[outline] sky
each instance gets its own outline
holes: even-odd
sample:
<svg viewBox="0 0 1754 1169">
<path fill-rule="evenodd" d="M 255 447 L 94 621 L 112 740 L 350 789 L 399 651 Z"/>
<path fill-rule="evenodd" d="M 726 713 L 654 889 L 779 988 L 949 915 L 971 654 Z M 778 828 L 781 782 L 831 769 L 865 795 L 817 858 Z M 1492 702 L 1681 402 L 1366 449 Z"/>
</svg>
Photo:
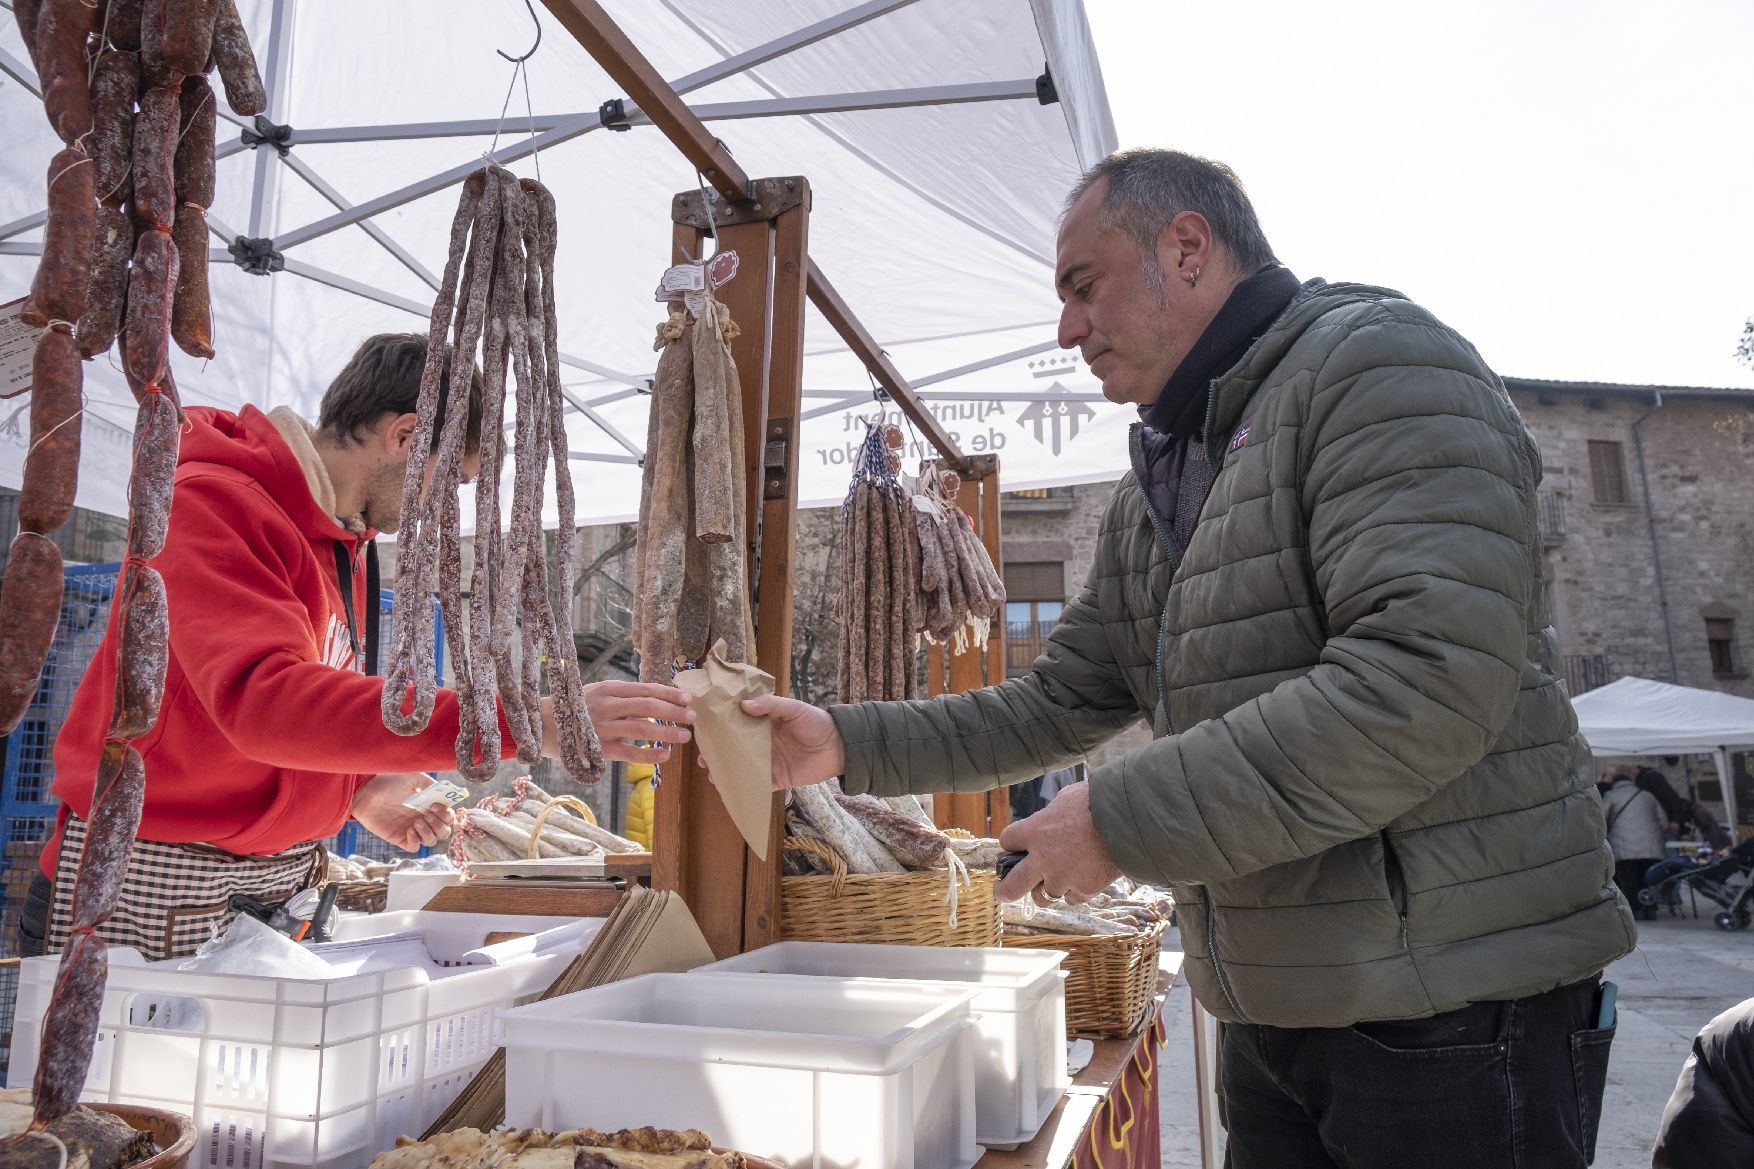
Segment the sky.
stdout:
<svg viewBox="0 0 1754 1169">
<path fill-rule="evenodd" d="M 1411 296 L 1470 338 L 1500 375 L 1629 383 L 1754 387 L 1754 373 L 1732 356 L 1754 301 L 1754 5 L 1745 0 L 1457 0 L 1442 4 L 1387 0 L 1227 0 L 1189 4 L 1141 0 L 1085 0 L 1122 146 L 1168 146 L 1226 161 L 1241 175 L 1280 259 L 1301 276 L 1382 284 Z"/>
</svg>

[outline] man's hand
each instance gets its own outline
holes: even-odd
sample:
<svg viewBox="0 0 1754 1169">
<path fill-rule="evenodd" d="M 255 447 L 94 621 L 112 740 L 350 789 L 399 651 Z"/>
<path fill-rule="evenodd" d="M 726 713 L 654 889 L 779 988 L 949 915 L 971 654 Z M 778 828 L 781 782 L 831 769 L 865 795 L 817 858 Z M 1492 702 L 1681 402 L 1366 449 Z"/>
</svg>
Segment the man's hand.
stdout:
<svg viewBox="0 0 1754 1169">
<path fill-rule="evenodd" d="M 423 846 L 432 847 L 448 837 L 455 816 L 451 808 L 441 805 L 424 811 L 402 806 L 402 800 L 430 785 L 434 781 L 422 773 L 384 773 L 374 777 L 357 791 L 350 811 L 352 817 L 375 835 L 404 851 L 415 851 Z"/>
<path fill-rule="evenodd" d="M 595 727 L 607 760 L 660 764 L 668 760 L 673 747 L 690 741 L 694 713 L 689 707 L 691 696 L 676 687 L 628 681 L 603 681 L 584 686 L 586 709 Z M 560 758 L 559 730 L 550 697 L 541 699 L 543 726 L 543 754 L 551 758 Z"/>
<path fill-rule="evenodd" d="M 810 785 L 843 774 L 845 767 L 844 744 L 831 716 L 826 711 L 802 702 L 778 696 L 766 696 L 743 701 L 742 709 L 748 714 L 771 720 L 773 783 L 776 790 Z"/>
<path fill-rule="evenodd" d="M 1037 904 L 1045 905 L 1054 898 L 1080 902 L 1101 891 L 1121 875 L 1096 829 L 1090 813 L 1088 781 L 1064 787 L 1046 807 L 1034 815 L 1012 823 L 1000 833 L 1000 846 L 1007 851 L 1028 853 L 996 888 L 996 897 L 1009 902 L 1031 893 Z"/>
</svg>

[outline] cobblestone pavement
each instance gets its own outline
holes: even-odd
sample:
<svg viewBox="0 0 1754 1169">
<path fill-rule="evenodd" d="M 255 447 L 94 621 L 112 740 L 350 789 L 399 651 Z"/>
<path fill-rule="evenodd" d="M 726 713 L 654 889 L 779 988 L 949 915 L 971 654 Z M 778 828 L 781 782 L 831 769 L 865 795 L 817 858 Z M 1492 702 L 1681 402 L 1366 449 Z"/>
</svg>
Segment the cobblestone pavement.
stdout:
<svg viewBox="0 0 1754 1169">
<path fill-rule="evenodd" d="M 1594 1169 L 1648 1169 L 1650 1149 L 1665 1105 L 1697 1031 L 1716 1014 L 1754 994 L 1754 930 L 1730 933 L 1715 929 L 1702 907 L 1702 916 L 1641 923 L 1640 948 L 1611 967 L 1606 976 L 1618 984 L 1619 1022 L 1610 1065 Z M 1200 1169 L 1189 990 L 1178 982 L 1165 1006 L 1168 1041 L 1161 1061 L 1162 1165 L 1168 1169 Z M 1178 948 L 1179 940 L 1172 934 L 1166 948 Z"/>
</svg>

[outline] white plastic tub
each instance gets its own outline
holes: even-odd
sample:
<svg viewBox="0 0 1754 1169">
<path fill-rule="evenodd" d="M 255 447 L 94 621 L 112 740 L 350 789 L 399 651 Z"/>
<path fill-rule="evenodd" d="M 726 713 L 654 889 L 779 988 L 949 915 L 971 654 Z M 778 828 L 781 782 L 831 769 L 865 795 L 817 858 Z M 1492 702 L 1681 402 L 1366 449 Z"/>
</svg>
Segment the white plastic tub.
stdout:
<svg viewBox="0 0 1754 1169">
<path fill-rule="evenodd" d="M 402 912 L 344 919 L 336 931 L 341 940 L 418 929 L 434 959 L 457 970 L 436 979 L 421 969 L 399 969 L 319 981 L 178 971 L 176 960 L 144 964 L 133 949 L 114 947 L 84 1100 L 152 1106 L 192 1115 L 199 1135 L 189 1163 L 195 1169 L 361 1169 L 403 1134 L 420 1135 L 500 1045 L 497 1017 L 501 1009 L 535 997 L 552 983 L 573 955 L 564 952 L 538 954 L 501 966 L 462 967 L 457 960 L 495 932 L 535 932 L 573 919 L 469 914 Z M 28 1087 L 34 1073 L 43 1017 L 50 1002 L 59 956 L 27 959 L 22 963 L 7 1083 Z"/>
<path fill-rule="evenodd" d="M 778 1160 L 797 1169 L 968 1169 L 981 1153 L 974 1134 L 972 991 L 902 983 L 851 983 L 729 975 L 652 974 L 506 1011 L 507 1122 L 520 1127 L 613 1129 L 647 1124 L 704 1130 L 723 1146 Z"/>
<path fill-rule="evenodd" d="M 1033 1138 L 1067 1088 L 1065 1001 L 1062 952 L 1016 948 L 964 948 L 794 941 L 775 944 L 700 968 L 694 975 L 767 974 L 778 978 L 899 979 L 977 992 L 971 1008 L 975 1021 L 976 1140 L 993 1147 L 1013 1146 Z"/>
</svg>

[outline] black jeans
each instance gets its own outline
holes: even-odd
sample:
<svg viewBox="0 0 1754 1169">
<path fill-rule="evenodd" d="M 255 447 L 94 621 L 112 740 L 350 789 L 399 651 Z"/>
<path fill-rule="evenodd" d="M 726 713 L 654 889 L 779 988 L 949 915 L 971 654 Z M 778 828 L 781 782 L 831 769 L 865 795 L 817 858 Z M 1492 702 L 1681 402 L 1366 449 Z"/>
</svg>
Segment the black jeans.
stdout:
<svg viewBox="0 0 1754 1169">
<path fill-rule="evenodd" d="M 1225 1165 L 1231 1169 L 1562 1169 L 1587 1166 L 1592 1161 L 1613 1027 L 1596 1030 L 1599 979 L 1593 978 L 1546 993 L 1508 1002 L 1484 1002 L 1422 1020 L 1361 1023 L 1347 1029 L 1293 1029 L 1231 1024 L 1223 1026 L 1221 1077 L 1229 1139 Z"/>
</svg>

